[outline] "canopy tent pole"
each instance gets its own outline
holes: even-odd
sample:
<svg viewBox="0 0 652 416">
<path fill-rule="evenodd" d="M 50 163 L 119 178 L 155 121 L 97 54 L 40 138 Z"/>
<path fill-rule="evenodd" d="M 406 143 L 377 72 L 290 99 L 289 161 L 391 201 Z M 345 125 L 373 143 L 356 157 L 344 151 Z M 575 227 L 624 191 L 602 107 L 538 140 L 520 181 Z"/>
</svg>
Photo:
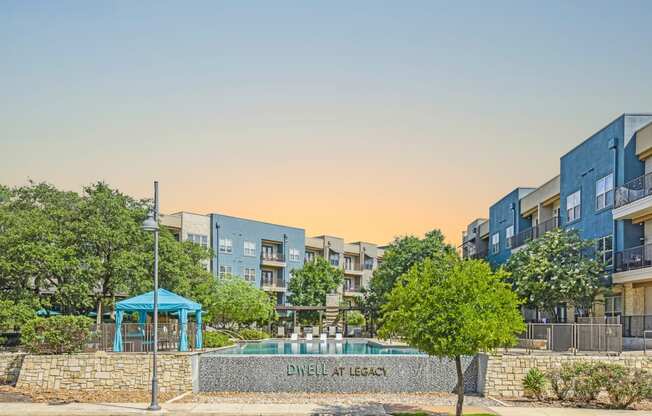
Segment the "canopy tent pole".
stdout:
<svg viewBox="0 0 652 416">
<path fill-rule="evenodd" d="M 202 311 L 198 309 L 195 313 L 196 323 L 195 345 L 196 350 L 197 349 L 201 349 L 203 345 L 202 332 Z"/>
<path fill-rule="evenodd" d="M 184 352 L 188 351 L 187 323 L 187 309 L 179 309 L 179 351 Z"/>
<path fill-rule="evenodd" d="M 119 310 L 115 312 L 115 330 L 114 339 L 113 352 L 123 352 L 123 347 L 121 329 L 123 315 L 123 311 Z"/>
</svg>

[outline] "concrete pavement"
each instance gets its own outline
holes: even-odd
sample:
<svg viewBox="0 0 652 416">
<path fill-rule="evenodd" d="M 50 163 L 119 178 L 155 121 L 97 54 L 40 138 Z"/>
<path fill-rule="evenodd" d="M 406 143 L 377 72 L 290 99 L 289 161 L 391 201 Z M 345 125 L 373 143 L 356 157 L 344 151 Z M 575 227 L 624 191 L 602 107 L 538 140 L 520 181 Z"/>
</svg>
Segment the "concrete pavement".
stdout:
<svg viewBox="0 0 652 416">
<path fill-rule="evenodd" d="M 172 403 L 163 405 L 163 410 L 158 412 L 146 411 L 147 404 L 99 404 L 75 403 L 60 405 L 51 405 L 40 403 L 0 403 L 0 416 L 110 416 L 161 415 L 171 416 L 182 415 L 205 416 L 299 416 L 322 415 L 350 415 L 377 416 L 390 415 L 393 411 L 413 412 L 418 409 L 394 408 L 380 404 L 347 405 L 289 404 L 246 404 L 224 403 Z M 488 409 L 472 408 L 465 408 L 466 413 L 478 412 L 493 413 L 504 416 L 652 416 L 651 411 L 628 411 L 562 408 L 498 407 Z M 432 412 L 441 412 L 452 411 L 453 408 L 433 407 L 422 409 Z"/>
</svg>

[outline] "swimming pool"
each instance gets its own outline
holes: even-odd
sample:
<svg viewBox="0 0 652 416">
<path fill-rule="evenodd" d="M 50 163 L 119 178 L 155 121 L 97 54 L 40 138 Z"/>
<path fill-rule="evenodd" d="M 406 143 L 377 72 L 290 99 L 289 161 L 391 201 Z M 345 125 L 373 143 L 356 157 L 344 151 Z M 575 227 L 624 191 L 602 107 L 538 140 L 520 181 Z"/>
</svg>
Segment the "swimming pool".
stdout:
<svg viewBox="0 0 652 416">
<path fill-rule="evenodd" d="M 207 354 L 250 355 L 421 355 L 424 354 L 414 348 L 387 346 L 364 340 L 350 340 L 336 341 L 330 340 L 322 343 L 318 340 L 310 341 L 269 340 L 260 342 L 239 344 L 231 348 L 217 351 Z"/>
</svg>

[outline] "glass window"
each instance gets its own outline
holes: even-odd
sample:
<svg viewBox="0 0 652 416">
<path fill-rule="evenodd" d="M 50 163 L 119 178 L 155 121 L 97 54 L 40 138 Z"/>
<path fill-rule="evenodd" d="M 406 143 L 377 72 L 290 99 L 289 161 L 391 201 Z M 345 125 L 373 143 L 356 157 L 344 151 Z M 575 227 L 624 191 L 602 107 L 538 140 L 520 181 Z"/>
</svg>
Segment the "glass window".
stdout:
<svg viewBox="0 0 652 416">
<path fill-rule="evenodd" d="M 613 205 L 613 200 L 614 196 L 613 191 L 613 174 L 610 174 L 596 181 L 596 210 L 600 210 Z"/>
<path fill-rule="evenodd" d="M 339 267 L 339 253 L 333 252 L 329 254 L 329 258 L 330 264 L 337 267 L 338 265 Z"/>
<path fill-rule="evenodd" d="M 244 241 L 244 256 L 255 256 L 256 254 L 256 245 L 254 242 L 250 241 Z"/>
<path fill-rule="evenodd" d="M 228 265 L 222 265 L 220 266 L 219 267 L 219 277 L 222 278 L 223 278 L 229 275 L 232 275 L 232 266 Z"/>
<path fill-rule="evenodd" d="M 208 236 L 204 235 L 194 234 L 189 233 L 187 236 L 187 240 L 193 243 L 200 245 L 205 248 L 209 247 L 208 246 Z"/>
<path fill-rule="evenodd" d="M 572 222 L 581 218 L 581 191 L 578 190 L 574 193 L 567 196 L 566 204 L 567 214 L 567 222 Z"/>
<path fill-rule="evenodd" d="M 232 241 L 231 239 L 224 238 L 220 238 L 222 239 L 219 239 L 219 252 L 222 253 L 226 253 L 231 254 L 233 250 Z"/>
<path fill-rule="evenodd" d="M 611 267 L 613 264 L 613 235 L 609 235 L 596 239 L 596 251 L 598 259 L 604 263 L 607 267 Z"/>
<path fill-rule="evenodd" d="M 514 227 L 513 225 L 506 228 L 506 246 L 507 248 L 511 248 L 512 246 L 512 238 L 514 235 Z"/>
<path fill-rule="evenodd" d="M 314 261 L 315 256 L 314 252 L 308 251 L 306 251 L 305 254 L 304 262 L 310 262 Z"/>
<path fill-rule="evenodd" d="M 372 270 L 374 265 L 374 259 L 371 257 L 365 256 L 364 263 L 364 268 L 367 270 Z"/>
<path fill-rule="evenodd" d="M 605 297 L 605 305 L 604 303 L 605 311 L 605 316 L 618 316 L 622 314 L 622 298 L 619 294 L 618 295 Z"/>
<path fill-rule="evenodd" d="M 244 279 L 249 282 L 252 283 L 254 283 L 256 278 L 256 269 L 254 268 L 245 268 L 244 271 Z"/>
<path fill-rule="evenodd" d="M 492 235 L 491 240 L 491 248 L 492 254 L 496 254 L 499 253 L 500 249 L 499 245 L 500 241 L 500 237 L 499 233 L 496 233 Z"/>
<path fill-rule="evenodd" d="M 273 284 L 273 272 L 268 270 L 263 270 L 262 273 L 262 284 L 266 286 L 272 286 Z"/>
<path fill-rule="evenodd" d="M 297 249 L 290 248 L 289 251 L 289 260 L 292 261 L 300 261 L 300 251 Z"/>
</svg>

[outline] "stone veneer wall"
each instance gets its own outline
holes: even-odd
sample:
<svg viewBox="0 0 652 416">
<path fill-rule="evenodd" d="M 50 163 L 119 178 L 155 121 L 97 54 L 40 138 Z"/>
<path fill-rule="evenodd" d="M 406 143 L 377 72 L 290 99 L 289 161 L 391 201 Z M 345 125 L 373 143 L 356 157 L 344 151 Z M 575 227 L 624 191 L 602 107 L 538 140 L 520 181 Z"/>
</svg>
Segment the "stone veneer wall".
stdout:
<svg viewBox="0 0 652 416">
<path fill-rule="evenodd" d="M 24 358 L 25 354 L 23 353 L 2 352 L 0 355 L 0 384 L 15 384 L 21 370 L 22 363 Z"/>
<path fill-rule="evenodd" d="M 617 357 L 549 354 L 534 355 L 492 355 L 480 354 L 481 367 L 486 370 L 484 384 L 480 383 L 479 392 L 485 396 L 498 397 L 520 397 L 524 395 L 522 380 L 531 368 L 536 367 L 543 371 L 560 366 L 564 363 L 569 363 L 581 361 L 599 361 L 611 363 L 615 363 L 634 368 L 652 370 L 652 358 L 639 355 L 622 355 Z"/>
<path fill-rule="evenodd" d="M 101 353 L 58 355 L 25 355 L 16 387 L 40 390 L 69 389 L 73 390 L 84 389 L 99 389 L 118 390 L 122 389 L 139 390 L 149 390 L 151 386 L 151 355 L 136 353 Z M 159 384 L 161 392 L 176 391 L 187 391 L 192 389 L 192 365 L 193 355 L 186 353 L 163 353 L 158 356 L 158 368 Z"/>
</svg>

